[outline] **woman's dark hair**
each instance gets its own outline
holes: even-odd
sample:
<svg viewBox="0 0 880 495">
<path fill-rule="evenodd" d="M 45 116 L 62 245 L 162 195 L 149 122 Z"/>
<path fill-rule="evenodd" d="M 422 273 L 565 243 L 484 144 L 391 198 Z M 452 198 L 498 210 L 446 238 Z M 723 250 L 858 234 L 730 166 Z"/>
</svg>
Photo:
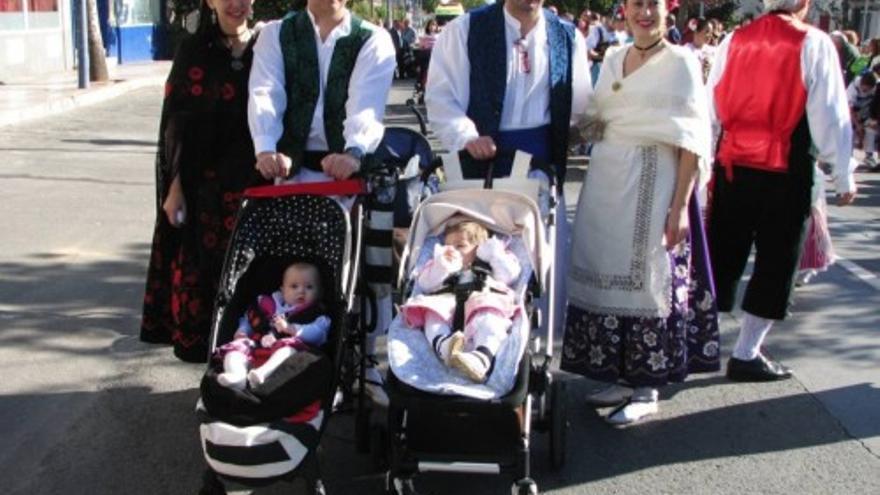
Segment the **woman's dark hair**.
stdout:
<svg viewBox="0 0 880 495">
<path fill-rule="evenodd" d="M 200 5 L 198 26 L 195 34 L 207 38 L 213 38 L 221 35 L 220 31 L 219 24 L 213 20 L 212 15 L 213 14 L 212 10 L 205 0 L 202 0 Z"/>
<path fill-rule="evenodd" d="M 701 32 L 705 30 L 709 25 L 709 21 L 707 18 L 703 17 L 697 17 L 696 20 L 694 32 Z"/>
</svg>

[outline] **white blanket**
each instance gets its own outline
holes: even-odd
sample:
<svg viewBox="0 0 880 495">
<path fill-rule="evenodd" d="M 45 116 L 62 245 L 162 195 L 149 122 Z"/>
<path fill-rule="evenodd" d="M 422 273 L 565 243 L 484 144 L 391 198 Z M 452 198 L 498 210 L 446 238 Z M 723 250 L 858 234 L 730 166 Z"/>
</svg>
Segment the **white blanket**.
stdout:
<svg viewBox="0 0 880 495">
<path fill-rule="evenodd" d="M 514 237 L 508 246 L 516 255 L 522 265 L 522 273 L 514 288 L 517 294 L 520 307 L 519 315 L 514 319 L 510 335 L 503 343 L 496 357 L 494 368 L 487 381 L 482 384 L 474 383 L 459 372 L 444 365 L 437 357 L 421 330 L 407 327 L 399 313 L 393 321 L 388 332 L 388 352 L 390 368 L 400 381 L 420 390 L 443 395 L 457 395 L 486 400 L 502 397 L 512 389 L 515 382 L 520 360 L 527 344 L 530 331 L 530 324 L 521 301 L 532 272 L 524 245 L 520 239 Z M 429 237 L 420 250 L 421 256 L 416 265 L 417 269 L 427 262 L 435 244 L 440 240 L 436 237 Z"/>
</svg>

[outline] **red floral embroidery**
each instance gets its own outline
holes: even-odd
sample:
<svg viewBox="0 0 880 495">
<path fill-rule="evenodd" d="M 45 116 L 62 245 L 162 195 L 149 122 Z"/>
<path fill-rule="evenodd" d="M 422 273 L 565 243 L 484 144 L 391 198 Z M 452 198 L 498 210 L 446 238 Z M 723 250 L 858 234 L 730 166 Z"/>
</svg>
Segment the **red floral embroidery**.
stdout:
<svg viewBox="0 0 880 495">
<path fill-rule="evenodd" d="M 170 96 L 173 91 L 173 84 L 166 82 L 164 89 L 164 94 L 166 98 Z"/>
<path fill-rule="evenodd" d="M 191 94 L 194 96 L 201 96 L 203 93 L 203 88 L 201 85 L 197 84 L 193 84 L 190 89 Z"/>
<path fill-rule="evenodd" d="M 199 311 L 200 307 L 200 301 L 196 299 L 189 302 L 188 307 L 188 309 L 189 313 L 193 315 L 197 315 Z"/>
<path fill-rule="evenodd" d="M 204 246 L 208 248 L 214 248 L 217 243 L 217 239 L 216 235 L 212 232 L 207 232 L 203 237 L 202 241 Z"/>
<path fill-rule="evenodd" d="M 188 76 L 194 81 L 201 81 L 204 75 L 204 70 L 197 66 L 193 66 L 195 67 L 190 68 L 188 72 Z"/>
<path fill-rule="evenodd" d="M 228 231 L 232 231 L 235 224 L 235 218 L 231 216 L 230 216 L 225 219 L 224 223 L 225 227 Z"/>
<path fill-rule="evenodd" d="M 232 84 L 227 82 L 222 86 L 221 90 L 221 94 L 223 99 L 228 101 L 234 98 L 236 93 L 235 88 Z"/>
<path fill-rule="evenodd" d="M 180 305 L 180 300 L 178 295 L 176 292 L 172 292 L 171 297 L 171 312 L 173 317 L 175 321 L 179 321 Z"/>
</svg>

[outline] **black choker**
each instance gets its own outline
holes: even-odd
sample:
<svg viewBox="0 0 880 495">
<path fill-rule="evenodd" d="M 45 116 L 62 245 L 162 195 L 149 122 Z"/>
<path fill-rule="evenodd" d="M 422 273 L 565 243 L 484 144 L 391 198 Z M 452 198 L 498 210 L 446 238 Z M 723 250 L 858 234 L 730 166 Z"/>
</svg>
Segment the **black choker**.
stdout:
<svg viewBox="0 0 880 495">
<path fill-rule="evenodd" d="M 647 47 L 640 47 L 634 43 L 633 42 L 633 47 L 640 51 L 645 52 L 649 50 L 650 50 L 658 45 L 663 41 L 663 37 L 661 37 Z"/>
</svg>

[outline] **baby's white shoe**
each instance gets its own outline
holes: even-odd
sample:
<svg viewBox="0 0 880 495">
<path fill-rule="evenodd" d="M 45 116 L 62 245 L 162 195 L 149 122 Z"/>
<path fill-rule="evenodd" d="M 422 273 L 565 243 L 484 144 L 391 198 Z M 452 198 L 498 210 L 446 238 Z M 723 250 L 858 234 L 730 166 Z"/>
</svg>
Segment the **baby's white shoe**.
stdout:
<svg viewBox="0 0 880 495">
<path fill-rule="evenodd" d="M 476 351 L 464 352 L 459 351 L 452 354 L 450 360 L 450 366 L 462 372 L 470 379 L 475 382 L 481 383 L 486 380 L 488 371 L 491 365 L 490 358 L 484 354 Z"/>
<path fill-rule="evenodd" d="M 235 390 L 242 390 L 245 388 L 247 380 L 247 376 L 243 374 L 238 374 L 229 372 L 225 372 L 217 375 L 217 380 L 220 385 Z"/>
<path fill-rule="evenodd" d="M 458 331 L 441 338 L 436 350 L 439 359 L 447 366 L 451 366 L 451 359 L 454 354 L 462 350 L 465 340 L 463 332 Z"/>
<path fill-rule="evenodd" d="M 251 388 L 255 388 L 265 383 L 266 379 L 265 375 L 259 371 L 259 368 L 254 368 L 249 371 L 247 375 L 247 381 Z"/>
</svg>

